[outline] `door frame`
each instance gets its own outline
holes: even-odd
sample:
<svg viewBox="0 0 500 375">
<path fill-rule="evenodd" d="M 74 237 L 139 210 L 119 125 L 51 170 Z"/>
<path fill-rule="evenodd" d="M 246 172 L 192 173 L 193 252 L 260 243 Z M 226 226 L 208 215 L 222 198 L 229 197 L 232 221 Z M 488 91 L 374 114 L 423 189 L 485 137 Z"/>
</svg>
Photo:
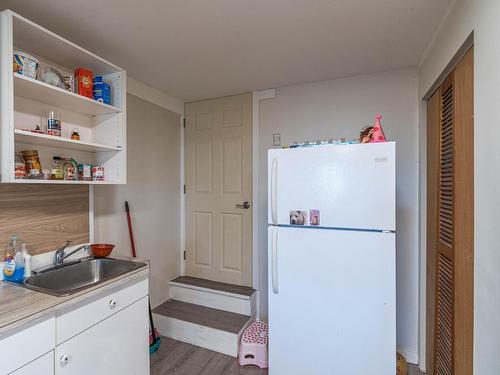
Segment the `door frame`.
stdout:
<svg viewBox="0 0 500 375">
<path fill-rule="evenodd" d="M 419 260 L 419 326 L 418 330 L 419 334 L 418 347 L 418 366 L 421 371 L 427 372 L 427 310 L 427 285 L 426 281 L 427 253 L 427 150 L 427 102 L 448 76 L 467 53 L 474 45 L 474 30 L 464 42 L 427 92 L 419 101 L 419 135 L 418 142 L 419 164 Z"/>
<path fill-rule="evenodd" d="M 260 101 L 274 98 L 276 94 L 275 89 L 252 91 L 252 195 L 253 214 L 252 221 L 252 286 L 256 291 L 256 317 L 260 319 L 260 280 L 259 280 L 261 264 L 268 261 L 266 254 L 260 254 L 259 249 L 259 226 L 261 223 L 259 206 L 260 202 L 259 187 L 259 162 L 260 158 L 259 154 L 260 148 L 259 140 L 260 128 Z M 185 114 L 181 116 L 180 123 L 181 130 L 180 135 L 180 192 L 181 196 L 180 205 L 180 271 L 181 275 L 185 275 L 185 257 L 184 257 L 186 245 L 185 208 L 186 197 L 184 191 L 185 181 L 186 154 L 186 131 L 185 127 L 186 109 Z"/>
</svg>

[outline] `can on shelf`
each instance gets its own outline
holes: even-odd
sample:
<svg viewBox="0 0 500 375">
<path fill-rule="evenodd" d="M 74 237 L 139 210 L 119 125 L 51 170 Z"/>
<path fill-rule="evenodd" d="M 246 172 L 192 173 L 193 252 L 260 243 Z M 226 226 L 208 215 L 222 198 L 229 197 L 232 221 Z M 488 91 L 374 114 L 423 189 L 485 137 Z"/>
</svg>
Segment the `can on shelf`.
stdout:
<svg viewBox="0 0 500 375">
<path fill-rule="evenodd" d="M 88 164 L 80 164 L 79 167 L 79 176 L 80 180 L 87 181 L 92 181 L 92 165 Z"/>
<path fill-rule="evenodd" d="M 92 177 L 93 181 L 104 181 L 104 167 L 100 166 L 95 166 L 93 167 L 92 168 Z"/>
<path fill-rule="evenodd" d="M 14 169 L 15 179 L 25 179 L 26 177 L 26 167 L 25 162 L 23 157 L 20 153 L 16 153 L 15 156 L 15 167 Z"/>
</svg>

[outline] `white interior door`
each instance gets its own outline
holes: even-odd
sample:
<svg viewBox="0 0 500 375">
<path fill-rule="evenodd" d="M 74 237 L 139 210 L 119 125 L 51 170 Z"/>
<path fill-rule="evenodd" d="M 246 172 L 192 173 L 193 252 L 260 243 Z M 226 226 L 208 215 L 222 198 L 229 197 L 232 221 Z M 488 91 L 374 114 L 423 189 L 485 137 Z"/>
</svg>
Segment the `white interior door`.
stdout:
<svg viewBox="0 0 500 375">
<path fill-rule="evenodd" d="M 190 103 L 186 107 L 186 275 L 229 283 L 251 286 L 252 282 L 252 198 L 251 111 L 252 100 L 250 94 L 234 96 Z"/>
<path fill-rule="evenodd" d="M 334 375 L 395 375 L 395 362 L 396 342 L 395 233 L 388 233 L 281 227 L 269 227 L 269 357 L 270 375 L 296 375 L 311 374 Z"/>
</svg>

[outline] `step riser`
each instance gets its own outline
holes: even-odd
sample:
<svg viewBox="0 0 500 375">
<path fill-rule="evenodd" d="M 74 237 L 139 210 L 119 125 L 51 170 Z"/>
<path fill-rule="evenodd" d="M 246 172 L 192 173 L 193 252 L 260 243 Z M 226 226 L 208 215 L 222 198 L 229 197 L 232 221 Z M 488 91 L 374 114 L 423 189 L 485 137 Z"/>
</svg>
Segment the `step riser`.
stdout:
<svg viewBox="0 0 500 375">
<path fill-rule="evenodd" d="M 237 358 L 241 333 L 237 334 L 227 332 L 183 321 L 157 314 L 153 314 L 155 325 L 161 335 L 180 341 L 232 356 Z"/>
<path fill-rule="evenodd" d="M 233 295 L 209 291 L 210 290 L 197 289 L 181 286 L 171 283 L 169 289 L 170 298 L 176 300 L 180 301 L 217 309 L 236 313 L 251 316 L 255 316 L 256 298 L 256 293 L 254 293 L 248 298 L 240 298 Z"/>
</svg>

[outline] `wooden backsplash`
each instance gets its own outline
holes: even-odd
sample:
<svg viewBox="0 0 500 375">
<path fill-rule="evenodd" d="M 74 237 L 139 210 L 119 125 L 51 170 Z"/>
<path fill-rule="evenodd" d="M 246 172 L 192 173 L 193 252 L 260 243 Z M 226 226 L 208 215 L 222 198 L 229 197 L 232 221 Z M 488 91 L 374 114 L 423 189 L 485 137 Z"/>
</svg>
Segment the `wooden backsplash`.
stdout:
<svg viewBox="0 0 500 375">
<path fill-rule="evenodd" d="M 4 248 L 12 234 L 17 234 L 21 240 L 27 243 L 28 250 L 32 254 L 38 254 L 56 249 L 67 240 L 72 240 L 76 244 L 89 242 L 89 186 L 44 185 L 0 184 L 0 252 Z"/>
</svg>

